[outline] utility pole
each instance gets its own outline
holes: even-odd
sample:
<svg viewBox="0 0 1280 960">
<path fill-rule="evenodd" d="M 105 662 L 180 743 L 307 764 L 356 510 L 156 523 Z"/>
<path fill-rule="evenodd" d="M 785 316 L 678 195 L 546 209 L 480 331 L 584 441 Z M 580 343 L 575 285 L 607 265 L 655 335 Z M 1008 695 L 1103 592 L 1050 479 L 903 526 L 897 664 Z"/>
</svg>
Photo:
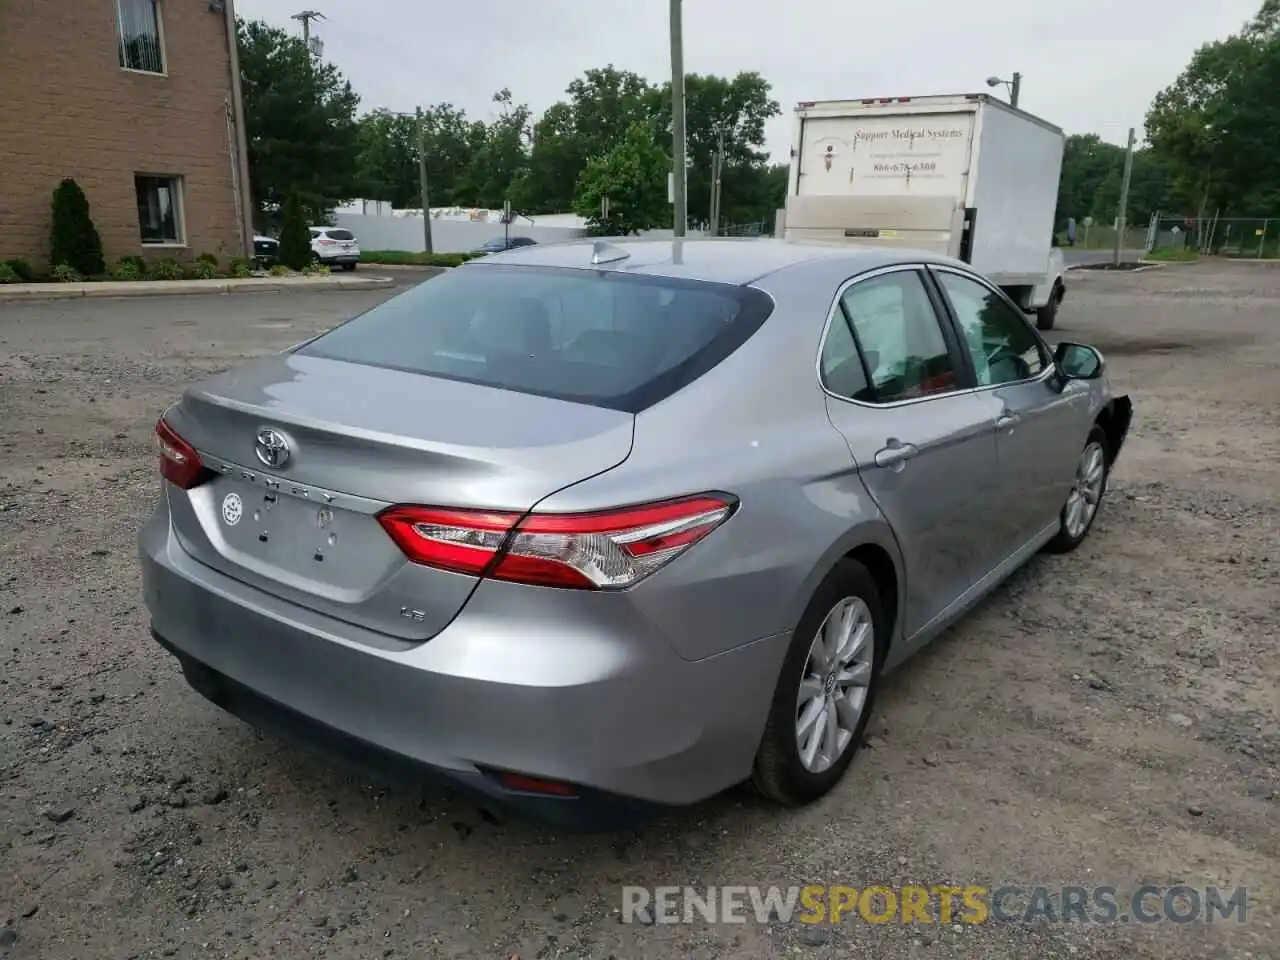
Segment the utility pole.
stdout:
<svg viewBox="0 0 1280 960">
<path fill-rule="evenodd" d="M 1022 77 L 1021 73 L 1015 71 L 1012 76 L 1010 95 L 1010 104 L 1013 108 L 1017 109 L 1019 105 L 1020 88 Z"/>
<path fill-rule="evenodd" d="M 683 60 L 682 19 L 682 0 L 670 0 L 670 37 L 673 148 L 672 157 L 673 181 L 673 235 L 679 239 L 686 235 L 687 219 L 687 183 L 685 109 L 685 90 Z"/>
<path fill-rule="evenodd" d="M 307 50 L 309 55 L 314 52 L 311 43 L 310 25 L 313 20 L 327 19 L 322 13 L 312 10 L 305 10 L 296 14 L 292 15 L 291 19 L 297 20 L 301 22 L 303 35 L 304 45 Z"/>
<path fill-rule="evenodd" d="M 425 121 L 422 110 L 419 106 L 416 110 L 418 132 L 419 174 L 422 207 L 424 239 L 424 253 L 432 254 L 433 250 L 428 193 Z"/>
<path fill-rule="evenodd" d="M 725 156 L 724 155 L 724 133 L 722 127 L 717 134 L 717 145 L 712 161 L 710 203 L 709 228 L 712 236 L 720 236 L 721 202 L 721 189 Z"/>
<path fill-rule="evenodd" d="M 1121 261 L 1122 250 L 1127 223 L 1127 208 L 1131 177 L 1135 142 L 1135 129 L 1131 127 L 1128 132 L 1128 137 L 1121 189 L 1116 221 L 1116 235 L 1114 248 L 1113 265 L 1118 267 Z"/>
<path fill-rule="evenodd" d="M 233 0 L 226 0 L 224 11 L 229 57 L 231 89 L 230 95 L 235 135 L 236 188 L 239 194 L 240 232 L 242 243 L 241 257 L 251 262 L 255 251 L 254 238 L 254 214 L 248 160 L 247 139 L 240 66 L 238 55 L 238 38 L 235 13 Z"/>
</svg>

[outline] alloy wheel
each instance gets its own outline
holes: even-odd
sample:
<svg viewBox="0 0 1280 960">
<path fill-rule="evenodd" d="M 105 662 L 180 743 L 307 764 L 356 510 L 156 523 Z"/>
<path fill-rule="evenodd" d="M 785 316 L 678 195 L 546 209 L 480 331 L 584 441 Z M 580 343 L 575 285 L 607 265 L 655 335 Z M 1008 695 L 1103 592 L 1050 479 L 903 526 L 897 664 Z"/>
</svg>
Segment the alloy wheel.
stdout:
<svg viewBox="0 0 1280 960">
<path fill-rule="evenodd" d="M 1067 534 L 1074 539 L 1081 537 L 1088 528 L 1098 508 L 1106 471 L 1105 452 L 1100 442 L 1094 441 L 1086 445 L 1079 461 L 1076 477 L 1066 503 L 1064 521 Z"/>
<path fill-rule="evenodd" d="M 795 732 L 800 761 L 806 770 L 815 774 L 825 772 L 842 757 L 849 747 L 866 705 L 875 659 L 875 630 L 869 606 L 859 597 L 847 597 L 835 605 L 827 615 L 812 641 L 798 690 Z"/>
</svg>

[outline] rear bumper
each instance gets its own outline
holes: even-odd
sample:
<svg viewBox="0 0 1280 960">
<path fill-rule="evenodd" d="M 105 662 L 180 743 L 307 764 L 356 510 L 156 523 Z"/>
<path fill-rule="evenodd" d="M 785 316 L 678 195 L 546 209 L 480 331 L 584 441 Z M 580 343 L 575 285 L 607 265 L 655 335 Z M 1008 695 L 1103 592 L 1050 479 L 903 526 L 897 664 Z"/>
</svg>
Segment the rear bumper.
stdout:
<svg viewBox="0 0 1280 960">
<path fill-rule="evenodd" d="M 571 799 L 505 789 L 494 775 L 438 768 L 360 739 L 270 699 L 185 654 L 153 629 L 153 640 L 178 659 L 187 683 L 207 700 L 248 724 L 393 788 L 454 788 L 485 806 L 492 806 L 575 831 L 609 831 L 626 829 L 669 812 L 672 807 L 580 787 Z"/>
<path fill-rule="evenodd" d="M 315 614 L 214 571 L 191 558 L 173 535 L 164 500 L 138 536 L 144 593 L 157 640 L 180 660 L 189 683 L 214 703 L 256 725 L 318 748 L 381 779 L 401 782 L 443 778 L 496 804 L 571 827 L 612 828 L 665 807 L 695 803 L 748 777 L 789 635 L 756 640 L 705 660 L 685 661 L 641 619 L 601 615 L 599 597 L 485 581 L 450 625 L 426 644 L 405 643 Z M 574 785 L 575 798 L 555 798 L 508 790 L 492 774 L 503 771 Z"/>
<path fill-rule="evenodd" d="M 343 264 L 348 263 L 358 263 L 360 259 L 360 255 L 357 251 L 356 253 L 345 253 L 329 255 L 318 255 L 320 262 L 328 264 L 331 263 Z"/>
</svg>

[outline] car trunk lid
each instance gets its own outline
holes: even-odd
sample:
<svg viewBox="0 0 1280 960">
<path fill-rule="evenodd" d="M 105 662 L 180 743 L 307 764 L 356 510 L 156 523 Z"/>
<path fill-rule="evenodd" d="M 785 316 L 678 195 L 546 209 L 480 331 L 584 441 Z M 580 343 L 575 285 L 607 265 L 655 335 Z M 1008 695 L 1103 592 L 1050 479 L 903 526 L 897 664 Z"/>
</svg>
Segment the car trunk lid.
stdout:
<svg viewBox="0 0 1280 960">
<path fill-rule="evenodd" d="M 620 464 L 630 454 L 634 416 L 624 412 L 423 375 L 298 354 L 267 357 L 192 387 L 165 419 L 200 455 L 212 478 L 190 490 L 167 487 L 174 528 L 184 549 L 201 562 L 248 584 L 321 613 L 407 639 L 426 639 L 443 628 L 467 602 L 477 578 L 410 563 L 379 523 L 376 515 L 390 504 L 419 504 L 524 512 L 552 492 Z"/>
</svg>

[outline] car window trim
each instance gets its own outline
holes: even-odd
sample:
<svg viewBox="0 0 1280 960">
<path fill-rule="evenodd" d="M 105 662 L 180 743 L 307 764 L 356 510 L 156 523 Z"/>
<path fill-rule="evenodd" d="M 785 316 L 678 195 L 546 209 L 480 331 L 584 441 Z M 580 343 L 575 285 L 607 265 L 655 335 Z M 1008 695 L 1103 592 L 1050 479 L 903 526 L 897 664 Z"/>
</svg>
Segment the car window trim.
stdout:
<svg viewBox="0 0 1280 960">
<path fill-rule="evenodd" d="M 926 271 L 937 288 L 942 306 L 954 331 L 959 334 L 967 364 L 972 372 L 974 387 L 974 392 L 987 391 L 1011 386 L 1035 384 L 1047 380 L 1056 373 L 1056 363 L 1053 352 L 1035 327 L 1027 318 L 1024 311 L 1000 288 L 986 278 L 972 272 L 943 264 L 926 264 Z M 992 384 L 976 385 L 976 365 L 970 351 L 953 304 L 937 276 L 938 273 L 948 273 L 972 280 L 995 294 L 1018 318 L 1040 348 L 1044 369 L 1036 376 Z"/>
<path fill-rule="evenodd" d="M 908 262 L 874 268 L 846 279 L 838 287 L 828 311 L 815 359 L 815 372 L 820 388 L 826 395 L 842 402 L 873 410 L 883 410 L 949 398 L 971 393 L 975 390 L 971 362 L 961 349 L 962 345 L 948 313 L 939 314 L 940 305 L 930 287 L 931 278 L 927 274 L 928 263 L 920 262 Z M 899 272 L 912 272 L 916 274 L 929 300 L 960 383 L 958 387 L 949 391 L 898 400 L 870 402 L 843 396 L 830 390 L 825 382 L 822 369 L 822 356 L 837 310 L 842 319 L 848 316 L 843 307 L 843 299 L 849 288 L 858 283 Z M 865 355 L 853 324 L 848 323 L 865 372 L 868 368 Z M 876 388 L 868 373 L 868 383 L 874 394 Z"/>
</svg>

